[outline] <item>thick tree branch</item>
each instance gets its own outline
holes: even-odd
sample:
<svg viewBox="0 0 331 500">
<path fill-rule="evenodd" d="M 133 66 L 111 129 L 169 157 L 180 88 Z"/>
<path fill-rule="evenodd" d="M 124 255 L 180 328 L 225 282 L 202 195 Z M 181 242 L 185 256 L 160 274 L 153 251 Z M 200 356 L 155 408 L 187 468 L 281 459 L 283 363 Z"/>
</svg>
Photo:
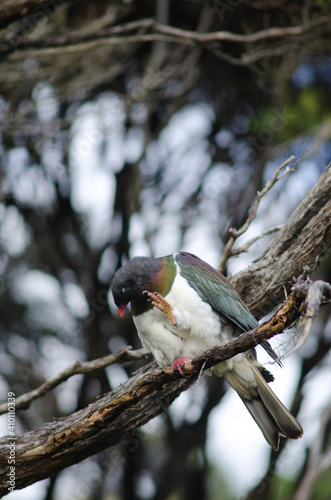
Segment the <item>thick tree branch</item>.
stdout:
<svg viewBox="0 0 331 500">
<path fill-rule="evenodd" d="M 243 298 L 255 316 L 261 317 L 268 313 L 282 300 L 284 293 L 284 287 L 288 292 L 294 277 L 298 277 L 306 266 L 313 270 L 318 262 L 319 258 L 323 256 L 330 247 L 331 241 L 331 165 L 329 165 L 324 172 L 314 187 L 276 235 L 262 256 L 253 264 L 245 270 L 238 273 L 229 280 Z"/>
<path fill-rule="evenodd" d="M 141 372 L 115 391 L 99 399 L 88 407 L 67 417 L 45 425 L 40 429 L 26 433 L 15 440 L 16 462 L 16 488 L 21 488 L 46 477 L 132 435 L 136 429 L 164 410 L 183 391 L 190 386 L 197 377 L 203 365 L 207 368 L 238 353 L 246 350 L 292 325 L 299 317 L 304 308 L 308 305 L 308 323 L 310 323 L 311 311 L 316 311 L 316 304 L 312 301 L 306 305 L 307 288 L 297 287 L 285 305 L 281 307 L 273 318 L 253 331 L 245 333 L 227 344 L 213 349 L 184 366 L 188 378 L 182 379 L 169 367 L 165 369 L 157 368 Z M 306 265 L 315 266 L 317 257 L 321 256 L 330 245 L 331 233 L 331 168 L 328 167 L 319 181 L 274 239 L 272 243 L 260 260 L 247 271 L 233 277 L 232 281 L 239 290 L 254 312 L 270 310 L 275 301 L 282 302 L 284 284 L 289 291 L 291 278 L 299 275 Z M 10 439 L 6 437 L 0 440 L 0 494 L 7 494 L 7 470 Z M 328 299 L 330 291 L 326 284 L 321 295 L 319 285 L 313 297 Z"/>
<path fill-rule="evenodd" d="M 282 331 L 286 326 L 290 326 L 298 317 L 305 296 L 301 290 L 291 294 L 286 304 L 266 323 L 253 330 L 242 335 L 226 344 L 211 349 L 199 357 L 185 364 L 185 371 L 187 378 L 183 378 L 170 367 L 163 369 L 158 367 L 138 374 L 113 392 L 104 396 L 89 406 L 69 416 L 47 424 L 40 429 L 26 433 L 14 441 L 10 438 L 1 438 L 0 444 L 0 495 L 7 493 L 7 468 L 9 453 L 9 443 L 15 443 L 16 479 L 16 488 L 21 488 L 38 480 L 48 477 L 56 472 L 122 440 L 124 436 L 128 437 L 139 427 L 163 411 L 181 392 L 189 387 L 197 377 L 202 366 L 209 368 L 219 362 L 229 358 L 254 346 L 266 339 Z"/>
<path fill-rule="evenodd" d="M 247 350 L 281 332 L 295 323 L 303 311 L 305 298 L 309 293 L 309 282 L 305 288 L 302 284 L 293 290 L 286 303 L 282 305 L 272 318 L 250 332 L 246 332 L 229 342 L 206 351 L 203 355 L 185 363 L 185 373 L 187 378 L 182 378 L 171 367 L 145 369 L 114 391 L 104 396 L 89 406 L 69 416 L 47 424 L 40 429 L 28 432 L 14 440 L 7 437 L 0 439 L 0 495 L 7 493 L 7 467 L 9 455 L 9 447 L 13 442 L 15 446 L 16 476 L 16 488 L 22 488 L 57 472 L 132 435 L 136 429 L 163 411 L 181 392 L 189 387 L 197 377 L 202 367 L 206 369 L 239 353 Z M 329 290 L 326 286 L 321 295 L 321 301 L 329 299 Z"/>
</svg>

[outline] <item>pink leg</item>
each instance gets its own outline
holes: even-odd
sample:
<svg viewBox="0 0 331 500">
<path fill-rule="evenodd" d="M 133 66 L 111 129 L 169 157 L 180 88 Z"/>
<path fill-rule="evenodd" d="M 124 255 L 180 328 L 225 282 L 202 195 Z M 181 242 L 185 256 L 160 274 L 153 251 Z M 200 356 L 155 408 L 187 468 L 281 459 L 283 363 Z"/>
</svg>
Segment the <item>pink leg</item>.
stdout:
<svg viewBox="0 0 331 500">
<path fill-rule="evenodd" d="M 185 362 L 192 359 L 193 358 L 191 358 L 187 356 L 183 356 L 179 358 L 173 363 L 173 369 L 177 371 L 183 376 L 185 376 L 183 369 Z"/>
</svg>

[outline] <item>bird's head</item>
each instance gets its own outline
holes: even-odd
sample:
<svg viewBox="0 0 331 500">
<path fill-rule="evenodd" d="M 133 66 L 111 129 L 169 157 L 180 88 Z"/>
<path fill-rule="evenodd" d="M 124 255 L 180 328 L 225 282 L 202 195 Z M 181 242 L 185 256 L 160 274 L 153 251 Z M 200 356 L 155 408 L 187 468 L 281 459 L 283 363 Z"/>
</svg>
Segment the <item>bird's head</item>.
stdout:
<svg viewBox="0 0 331 500">
<path fill-rule="evenodd" d="M 148 300 L 144 296 L 144 292 L 150 289 L 153 278 L 157 273 L 160 266 L 156 264 L 157 260 L 146 257 L 135 257 L 129 261 L 122 267 L 116 271 L 111 283 L 111 288 L 115 303 L 117 306 L 120 317 L 124 316 L 124 311 L 127 304 L 135 300 Z"/>
</svg>

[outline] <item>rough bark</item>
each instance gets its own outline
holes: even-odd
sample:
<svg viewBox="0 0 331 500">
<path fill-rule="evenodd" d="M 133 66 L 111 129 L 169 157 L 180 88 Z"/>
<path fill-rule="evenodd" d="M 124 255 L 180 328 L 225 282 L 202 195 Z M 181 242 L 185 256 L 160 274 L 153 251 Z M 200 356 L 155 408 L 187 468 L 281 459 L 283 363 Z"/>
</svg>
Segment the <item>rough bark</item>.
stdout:
<svg viewBox="0 0 331 500">
<path fill-rule="evenodd" d="M 324 255 L 330 246 L 331 234 L 331 165 L 329 165 L 324 172 L 317 183 L 274 238 L 262 256 L 252 265 L 245 270 L 238 273 L 230 280 L 232 284 L 244 299 L 246 303 L 256 317 L 262 317 L 283 300 L 284 296 L 284 288 L 289 292 L 294 277 L 298 277 L 306 266 L 312 270 L 316 267 L 319 258 Z"/>
<path fill-rule="evenodd" d="M 16 439 L 11 436 L 0 439 L 0 495 L 8 493 L 8 465 L 10 445 L 15 447 L 15 488 L 18 489 L 50 476 L 59 471 L 121 441 L 131 438 L 139 427 L 165 410 L 181 392 L 189 387 L 197 378 L 201 371 L 250 348 L 278 333 L 291 324 L 297 319 L 306 294 L 299 290 L 292 293 L 287 303 L 283 305 L 271 319 L 254 330 L 245 333 L 224 345 L 215 347 L 207 351 L 201 356 L 185 363 L 186 378 L 182 377 L 170 367 L 165 368 L 155 367 L 146 371 L 146 367 L 116 390 L 106 395 L 87 407 L 69 416 L 47 424 L 40 429 L 28 432 Z"/>
<path fill-rule="evenodd" d="M 171 368 L 155 368 L 138 374 L 118 389 L 101 398 L 86 408 L 67 417 L 45 425 L 40 429 L 26 433 L 15 441 L 16 463 L 16 489 L 21 488 L 47 477 L 64 468 L 134 435 L 136 429 L 163 411 L 181 392 L 189 387 L 197 377 L 203 363 L 205 368 L 245 350 L 289 326 L 298 316 L 302 303 L 303 297 L 300 293 L 296 296 L 291 295 L 288 301 L 276 314 L 276 320 L 269 322 L 267 328 L 263 324 L 255 331 L 244 334 L 228 344 L 211 351 L 196 361 L 188 364 L 187 373 L 193 375 L 186 379 L 178 378 Z M 317 184 L 294 213 L 274 240 L 261 259 L 247 270 L 234 277 L 232 281 L 251 305 L 254 312 L 270 310 L 277 300 L 282 302 L 283 284 L 289 288 L 292 277 L 302 272 L 304 266 L 314 266 L 317 258 L 324 254 L 330 244 L 331 234 L 331 167 L 326 170 Z M 14 439 L 6 437 L 0 440 L 0 494 L 6 494 L 8 486 L 7 481 L 8 446 Z"/>
</svg>

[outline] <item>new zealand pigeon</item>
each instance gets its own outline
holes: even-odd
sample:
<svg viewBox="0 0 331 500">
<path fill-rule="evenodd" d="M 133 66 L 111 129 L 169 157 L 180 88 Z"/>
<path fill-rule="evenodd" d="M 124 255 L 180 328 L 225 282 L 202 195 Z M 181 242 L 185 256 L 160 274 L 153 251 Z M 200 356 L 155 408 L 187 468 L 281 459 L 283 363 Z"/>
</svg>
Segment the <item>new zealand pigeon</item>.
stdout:
<svg viewBox="0 0 331 500">
<path fill-rule="evenodd" d="M 125 306 L 130 302 L 133 319 L 143 346 L 152 353 L 160 366 L 165 366 L 172 362 L 174 368 L 183 373 L 182 366 L 186 359 L 200 355 L 206 350 L 231 338 L 256 327 L 258 323 L 229 282 L 222 274 L 196 256 L 186 252 L 180 252 L 160 258 L 135 257 L 116 272 L 110 286 L 121 317 L 124 313 Z M 277 451 L 280 435 L 295 439 L 302 436 L 303 431 L 300 425 L 267 385 L 274 377 L 257 362 L 255 350 L 244 352 L 214 366 L 212 370 L 217 376 L 223 376 L 237 392 L 261 430 L 268 443 Z M 265 341 L 262 345 L 275 360 L 279 361 L 269 343 Z"/>
</svg>

